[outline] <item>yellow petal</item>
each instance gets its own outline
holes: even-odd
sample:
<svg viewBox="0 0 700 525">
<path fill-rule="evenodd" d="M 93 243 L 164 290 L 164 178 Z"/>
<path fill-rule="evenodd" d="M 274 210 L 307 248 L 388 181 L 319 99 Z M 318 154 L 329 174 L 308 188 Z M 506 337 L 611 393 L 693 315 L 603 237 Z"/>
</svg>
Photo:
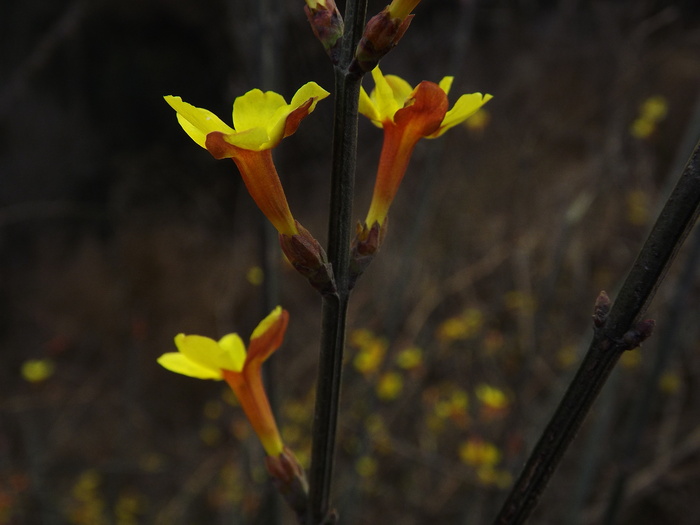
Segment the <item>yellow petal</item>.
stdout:
<svg viewBox="0 0 700 525">
<path fill-rule="evenodd" d="M 358 112 L 370 119 L 372 123 L 381 128 L 381 117 L 376 106 L 363 87 L 361 87 L 360 92 Z"/>
<path fill-rule="evenodd" d="M 165 368 L 173 372 L 200 379 L 212 379 L 219 380 L 223 379 L 222 373 L 200 365 L 192 361 L 181 353 L 173 352 L 164 354 L 158 358 L 157 362 Z"/>
<path fill-rule="evenodd" d="M 279 109 L 287 106 L 286 102 L 282 96 L 277 93 L 271 91 L 263 92 L 259 89 L 254 89 L 235 99 L 233 107 L 233 124 L 237 132 L 241 132 L 255 128 L 259 128 L 268 129 L 276 123 L 275 116 Z"/>
<path fill-rule="evenodd" d="M 203 367 L 216 371 L 224 370 L 240 371 L 240 359 L 235 352 L 231 352 L 231 347 L 223 348 L 214 340 L 204 336 L 179 334 L 175 339 L 176 346 L 188 359 Z"/>
<path fill-rule="evenodd" d="M 245 345 L 237 333 L 231 333 L 221 338 L 218 343 L 221 348 L 229 358 L 233 368 L 227 368 L 225 369 L 237 372 L 242 370 L 246 357 Z"/>
<path fill-rule="evenodd" d="M 251 335 L 251 340 L 259 337 L 267 331 L 279 318 L 282 314 L 282 310 L 281 306 L 277 306 L 270 314 L 260 322 Z"/>
<path fill-rule="evenodd" d="M 414 88 L 405 80 L 395 75 L 386 75 L 384 78 L 392 90 L 394 100 L 399 108 L 404 107 L 407 100 L 411 95 Z"/>
<path fill-rule="evenodd" d="M 309 114 L 313 111 L 318 101 L 327 97 L 331 94 L 314 82 L 308 82 L 299 89 L 294 95 L 290 104 L 290 112 L 306 103 L 308 100 L 313 98 L 314 100 L 309 108 Z"/>
<path fill-rule="evenodd" d="M 393 118 L 396 111 L 403 107 L 405 100 L 399 104 L 395 98 L 393 89 L 381 72 L 380 68 L 376 66 L 372 72 L 373 78 L 375 82 L 375 88 L 372 93 L 371 96 L 378 110 L 379 115 L 382 122 L 388 121 L 393 122 Z"/>
<path fill-rule="evenodd" d="M 463 122 L 475 113 L 487 102 L 493 97 L 489 94 L 483 95 L 480 93 L 462 95 L 455 104 L 454 107 L 447 112 L 438 130 L 427 138 L 436 138 L 442 135 L 449 129 Z"/>
<path fill-rule="evenodd" d="M 449 94 L 453 81 L 454 77 L 452 76 L 445 76 L 439 83 L 439 87 L 447 94 Z"/>
<path fill-rule="evenodd" d="M 261 128 L 254 128 L 238 133 L 235 132 L 228 135 L 224 135 L 224 140 L 228 143 L 243 149 L 254 151 L 259 151 L 273 147 L 276 143 L 271 146 L 269 146 L 272 140 L 267 129 Z M 278 143 L 281 138 L 276 141 Z"/>
<path fill-rule="evenodd" d="M 186 102 L 182 101 L 181 97 L 169 96 L 163 97 L 169 105 L 177 111 L 178 120 L 185 131 L 199 146 L 204 147 L 206 135 L 214 131 L 219 131 L 226 134 L 233 132 L 233 129 L 227 125 L 213 113 L 205 109 L 196 107 Z"/>
</svg>

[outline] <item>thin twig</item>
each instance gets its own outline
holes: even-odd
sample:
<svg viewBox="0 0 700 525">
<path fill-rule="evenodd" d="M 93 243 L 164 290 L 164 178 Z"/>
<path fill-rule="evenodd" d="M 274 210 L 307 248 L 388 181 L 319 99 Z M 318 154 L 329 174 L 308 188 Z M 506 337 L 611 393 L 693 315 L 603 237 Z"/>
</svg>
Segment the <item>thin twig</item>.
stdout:
<svg viewBox="0 0 700 525">
<path fill-rule="evenodd" d="M 532 511 L 566 449 L 570 444 L 594 401 L 622 353 L 635 346 L 636 327 L 677 252 L 695 223 L 700 209 L 700 142 L 695 147 L 679 181 L 665 205 L 618 295 L 604 326 L 596 331 L 586 356 L 573 380 L 515 484 L 495 521 L 499 525 L 524 523 Z"/>
</svg>

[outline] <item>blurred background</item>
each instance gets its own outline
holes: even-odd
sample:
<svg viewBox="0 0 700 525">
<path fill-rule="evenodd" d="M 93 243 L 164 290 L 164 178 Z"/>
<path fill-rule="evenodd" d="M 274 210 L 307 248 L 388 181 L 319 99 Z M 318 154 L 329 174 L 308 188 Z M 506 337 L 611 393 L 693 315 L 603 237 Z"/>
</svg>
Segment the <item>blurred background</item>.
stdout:
<svg viewBox="0 0 700 525">
<path fill-rule="evenodd" d="M 0 524 L 292 524 L 292 516 L 270 493 L 260 446 L 225 385 L 171 374 L 155 363 L 179 331 L 217 337 L 236 330 L 245 340 L 268 309 L 262 289 L 271 289 L 292 317 L 284 346 L 269 362 L 283 437 L 302 460 L 308 462 L 320 318 L 318 294 L 274 252 L 272 270 L 263 270 L 262 220 L 231 161 L 215 161 L 184 134 L 162 95 L 175 94 L 230 121 L 232 99 L 255 87 L 276 90 L 288 98 L 307 80 L 333 90 L 332 68 L 304 19 L 303 2 L 223 0 L 29 0 L 3 4 L 0 37 Z M 425 0 L 400 45 L 382 61 L 383 72 L 400 75 L 412 84 L 454 75 L 451 99 L 477 90 L 495 95 L 484 111 L 436 141 L 421 141 L 392 210 L 390 230 L 381 252 L 356 287 L 352 300 L 334 492 L 342 523 L 490 523 L 590 342 L 592 305 L 600 289 L 614 295 L 700 134 L 700 6 L 694 0 Z M 700 489 L 700 233 L 693 231 L 647 313 L 658 322 L 654 337 L 622 359 L 530 521 L 540 524 L 632 523 L 696 524 Z M 328 203 L 332 101 L 328 98 L 274 154 L 294 215 L 325 244 Z M 361 220 L 368 209 L 382 132 L 361 119 L 355 216 Z M 386 4 L 371 0 L 370 16 Z"/>
</svg>

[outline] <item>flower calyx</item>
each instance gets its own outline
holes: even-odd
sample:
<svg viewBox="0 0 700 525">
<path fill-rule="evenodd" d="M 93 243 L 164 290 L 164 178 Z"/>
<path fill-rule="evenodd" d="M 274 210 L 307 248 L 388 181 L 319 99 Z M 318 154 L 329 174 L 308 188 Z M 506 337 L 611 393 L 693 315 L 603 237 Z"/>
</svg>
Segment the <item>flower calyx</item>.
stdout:
<svg viewBox="0 0 700 525">
<path fill-rule="evenodd" d="M 276 488 L 297 515 L 301 523 L 305 523 L 306 517 L 308 510 L 308 483 L 303 469 L 295 455 L 286 445 L 278 456 L 267 456 L 265 459 L 265 465 L 268 472 L 271 477 Z"/>
<path fill-rule="evenodd" d="M 356 230 L 356 234 L 351 245 L 349 280 L 349 289 L 353 288 L 357 280 L 361 276 L 372 261 L 375 255 L 379 250 L 386 234 L 388 220 L 387 218 L 381 226 L 379 222 L 375 221 L 370 229 L 367 224 L 358 222 Z"/>
<path fill-rule="evenodd" d="M 295 220 L 296 234 L 286 234 L 280 233 L 279 238 L 281 248 L 287 259 L 294 268 L 309 281 L 309 283 L 323 295 L 335 295 L 337 290 L 332 267 L 324 250 L 316 239 L 299 222 Z"/>
</svg>

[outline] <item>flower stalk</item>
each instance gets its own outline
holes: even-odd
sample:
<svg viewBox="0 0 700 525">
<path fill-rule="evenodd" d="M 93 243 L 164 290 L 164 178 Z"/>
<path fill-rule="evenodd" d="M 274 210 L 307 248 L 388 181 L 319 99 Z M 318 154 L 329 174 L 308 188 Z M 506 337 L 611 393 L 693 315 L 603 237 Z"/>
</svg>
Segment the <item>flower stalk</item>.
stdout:
<svg viewBox="0 0 700 525">
<path fill-rule="evenodd" d="M 328 258 L 334 270 L 337 293 L 323 296 L 322 309 L 322 328 L 313 430 L 312 461 L 310 471 L 310 508 L 308 523 L 314 525 L 333 523 L 336 516 L 331 508 L 331 489 L 341 382 L 347 308 L 350 290 L 349 266 L 350 260 L 349 246 L 352 233 L 352 204 L 357 148 L 358 103 L 362 73 L 349 69 L 362 32 L 368 0 L 347 0 L 345 14 L 345 33 L 339 44 L 338 62 L 334 68 L 335 83 L 334 88 L 335 101 L 328 243 Z"/>
</svg>

